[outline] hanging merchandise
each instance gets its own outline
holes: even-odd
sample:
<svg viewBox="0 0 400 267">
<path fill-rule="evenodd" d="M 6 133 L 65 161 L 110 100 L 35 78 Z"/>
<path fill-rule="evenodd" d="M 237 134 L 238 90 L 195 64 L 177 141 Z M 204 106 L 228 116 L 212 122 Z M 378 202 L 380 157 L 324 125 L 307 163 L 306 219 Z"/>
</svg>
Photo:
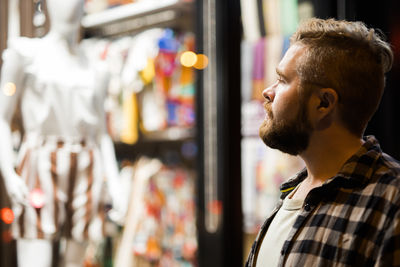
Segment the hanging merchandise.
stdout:
<svg viewBox="0 0 400 267">
<path fill-rule="evenodd" d="M 123 127 L 120 134 L 120 141 L 127 144 L 132 144 L 136 143 L 139 137 L 138 132 L 138 113 L 137 98 L 135 93 L 129 93 L 128 96 L 124 96 L 122 106 L 124 122 L 123 123 Z"/>
<path fill-rule="evenodd" d="M 162 170 L 149 180 L 143 200 L 146 208 L 144 216 L 139 224 L 135 240 L 133 244 L 134 248 L 134 252 L 138 257 L 143 257 L 152 262 L 159 262 L 159 266 L 168 266 L 163 262 L 168 262 L 175 263 L 171 266 L 187 265 L 185 266 L 194 266 L 195 262 L 195 254 L 197 250 L 196 231 L 195 225 L 194 180 L 193 174 L 183 169 L 173 169 L 165 166 Z"/>
<path fill-rule="evenodd" d="M 266 31 L 266 35 L 280 35 L 282 34 L 281 21 L 281 0 L 263 0 L 263 8 L 264 20 Z"/>
<path fill-rule="evenodd" d="M 281 21 L 280 22 L 282 31 L 282 35 L 286 37 L 292 35 L 295 31 L 297 27 L 299 21 L 298 10 L 298 3 L 297 5 L 298 0 L 281 0 L 281 7 L 280 11 L 281 11 L 280 17 Z"/>
<path fill-rule="evenodd" d="M 265 113 L 262 102 L 254 99 L 253 101 L 242 104 L 242 139 L 241 143 L 242 153 L 242 177 L 245 177 L 242 182 L 242 187 L 244 224 L 245 232 L 250 233 L 256 233 L 267 215 L 277 203 L 279 195 L 279 185 L 287 178 L 291 176 L 301 169 L 304 165 L 300 158 L 291 156 L 270 148 L 266 147 L 258 135 L 258 131 L 261 124 L 265 117 Z"/>
<path fill-rule="evenodd" d="M 272 35 L 267 35 L 265 45 L 265 69 L 264 67 L 265 73 L 265 86 L 269 86 L 271 85 L 275 82 L 277 77 L 276 72 L 276 67 L 279 63 L 281 59 L 282 50 L 284 42 L 283 41 L 283 36 L 281 35 L 276 34 Z"/>
<path fill-rule="evenodd" d="M 246 233 L 256 233 L 267 215 L 277 203 L 279 196 L 279 185 L 286 179 L 301 169 L 305 164 L 297 157 L 293 157 L 267 147 L 258 136 L 259 128 L 265 117 L 263 90 L 276 82 L 276 69 L 283 55 L 289 47 L 289 37 L 296 29 L 298 22 L 298 13 L 297 0 L 263 0 L 258 2 L 257 8 L 261 8 L 266 30 L 266 36 L 258 39 L 249 39 L 249 35 L 245 35 L 242 44 L 242 56 L 244 64 L 242 64 L 242 93 L 243 97 L 242 110 L 242 140 L 241 144 L 242 154 L 242 178 L 242 185 L 244 228 Z M 242 10 L 251 10 L 255 8 L 255 1 L 242 1 Z M 255 23 L 251 20 L 247 19 L 243 21 L 243 29 L 249 29 L 247 23 Z M 259 14 L 258 10 L 252 12 Z"/>
<path fill-rule="evenodd" d="M 180 101 L 181 107 L 178 113 L 179 115 L 178 125 L 189 127 L 194 126 L 195 122 L 195 89 L 194 78 L 195 74 L 192 68 L 180 65 L 181 69 L 181 73 L 179 81 L 180 89 L 179 99 Z M 184 51 L 195 51 L 195 39 L 193 34 L 189 33 L 182 37 L 182 41 L 183 45 L 180 49 L 181 54 Z M 199 56 L 197 60 L 199 62 Z M 196 67 L 196 65 L 193 66 Z"/>
<path fill-rule="evenodd" d="M 299 11 L 298 0 L 282 0 L 281 5 L 281 20 L 283 40 L 282 50 L 280 54 L 281 59 L 288 49 L 290 44 L 290 37 L 296 30 L 297 26 L 299 22 Z"/>
<path fill-rule="evenodd" d="M 110 78 L 107 103 L 108 119 L 108 129 L 114 141 L 129 144 L 135 144 L 140 137 L 139 131 L 144 135 L 151 132 L 164 130 L 170 127 L 191 128 L 195 123 L 195 102 L 194 71 L 192 67 L 185 67 L 180 62 L 180 55 L 186 51 L 193 51 L 195 42 L 194 35 L 190 33 L 177 34 L 173 30 L 155 28 L 140 33 L 134 36 L 128 36 L 114 40 L 106 39 L 92 39 L 84 40 L 83 46 L 92 60 L 105 62 L 110 73 Z"/>
<path fill-rule="evenodd" d="M 303 21 L 310 18 L 314 17 L 314 10 L 313 1 L 309 0 L 303 0 L 298 2 L 298 19 L 299 21 Z"/>
<path fill-rule="evenodd" d="M 251 101 L 254 96 L 253 95 L 254 90 L 249 90 L 249 88 L 252 88 L 253 75 L 252 70 L 253 70 L 252 65 L 253 67 L 254 61 L 253 44 L 251 41 L 247 40 L 242 40 L 241 45 L 241 98 L 244 103 Z"/>
<path fill-rule="evenodd" d="M 155 59 L 155 84 L 156 90 L 162 97 L 160 98 L 164 100 L 164 106 L 166 106 L 167 115 L 166 122 L 173 122 L 174 117 L 172 116 L 175 114 L 173 108 L 174 108 L 172 100 L 169 96 L 173 94 L 172 89 L 172 84 L 173 74 L 176 75 L 175 71 L 177 66 L 176 57 L 178 50 L 179 45 L 176 39 L 174 38 L 172 30 L 167 29 L 159 40 L 158 43 L 159 48 L 159 52 Z"/>
<path fill-rule="evenodd" d="M 153 83 L 155 76 L 154 58 L 158 55 L 159 51 L 157 44 L 158 40 L 163 34 L 163 29 L 155 29 L 147 30 L 132 37 L 126 61 L 120 76 L 125 97 L 129 97 L 131 95 L 137 99 L 137 107 L 135 115 L 138 119 L 135 130 L 139 133 L 139 121 L 142 121 L 142 129 L 147 129 L 151 131 L 157 130 L 165 127 L 165 122 L 166 118 L 162 96 L 157 94 L 153 87 Z M 144 117 L 148 118 L 147 120 L 143 120 Z M 123 139 L 121 141 L 126 143 Z"/>
<path fill-rule="evenodd" d="M 253 59 L 253 88 L 252 90 L 253 94 L 252 98 L 262 100 L 262 91 L 264 90 L 265 86 L 265 69 L 264 71 L 265 65 L 265 38 L 261 38 L 255 43 L 253 51 L 254 54 Z"/>
<path fill-rule="evenodd" d="M 136 265 L 145 266 L 179 266 L 196 266 L 196 257 L 197 247 L 194 191 L 195 181 L 193 172 L 183 168 L 163 165 L 158 159 L 140 158 L 134 165 L 134 170 L 130 206 L 121 239 L 121 243 L 116 253 L 115 267 Z"/>
<path fill-rule="evenodd" d="M 255 220 L 255 224 L 253 229 L 257 231 L 270 211 L 274 208 L 280 195 L 279 186 L 286 180 L 294 175 L 303 168 L 304 164 L 301 159 L 266 147 L 264 143 L 259 142 L 258 146 L 259 158 L 254 162 L 256 169 L 254 186 L 256 188 L 254 216 Z"/>
<path fill-rule="evenodd" d="M 259 20 L 257 6 L 257 0 L 241 0 L 241 7 L 242 21 L 244 34 L 244 38 L 247 40 L 254 41 L 259 39 L 261 35 L 259 24 Z"/>
<path fill-rule="evenodd" d="M 169 127 L 191 127 L 195 124 L 194 109 L 194 97 L 195 93 L 194 86 L 194 70 L 180 64 L 179 58 L 182 52 L 194 50 L 194 37 L 192 33 L 178 34 L 174 33 L 171 29 L 165 29 L 162 34 L 157 43 L 158 47 L 158 54 L 153 58 L 147 58 L 148 65 L 139 73 L 142 80 L 147 86 L 143 93 L 141 111 L 142 130 L 147 132 L 163 130 Z M 149 82 L 152 77 L 155 78 Z"/>
<path fill-rule="evenodd" d="M 169 29 L 166 29 L 163 36 L 158 42 L 159 48 L 159 53 L 155 59 L 155 69 L 156 77 L 155 82 L 157 90 L 162 93 L 166 101 L 167 117 L 167 122 L 168 126 L 177 126 L 186 127 L 193 126 L 194 122 L 194 89 L 193 70 L 180 64 L 179 57 L 183 51 L 194 51 L 194 37 L 192 34 L 188 34 L 176 37 L 173 31 Z"/>
</svg>

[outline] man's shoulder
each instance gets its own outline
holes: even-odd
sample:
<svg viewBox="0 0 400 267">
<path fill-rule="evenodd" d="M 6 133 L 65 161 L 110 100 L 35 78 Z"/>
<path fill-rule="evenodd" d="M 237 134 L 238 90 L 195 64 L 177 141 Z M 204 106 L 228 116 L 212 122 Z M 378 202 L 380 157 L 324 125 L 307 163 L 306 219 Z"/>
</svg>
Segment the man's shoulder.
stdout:
<svg viewBox="0 0 400 267">
<path fill-rule="evenodd" d="M 400 206 L 400 162 L 394 158 L 387 154 L 382 153 L 373 169 L 374 172 L 371 177 L 371 185 L 375 186 L 374 195 L 378 194 L 385 198 L 390 198 L 390 202 L 395 202 Z"/>
<path fill-rule="evenodd" d="M 375 168 L 375 175 L 379 177 L 392 177 L 393 180 L 400 180 L 400 162 L 396 159 L 389 155 L 385 153 L 382 153 L 380 158 L 378 159 L 377 164 Z"/>
</svg>

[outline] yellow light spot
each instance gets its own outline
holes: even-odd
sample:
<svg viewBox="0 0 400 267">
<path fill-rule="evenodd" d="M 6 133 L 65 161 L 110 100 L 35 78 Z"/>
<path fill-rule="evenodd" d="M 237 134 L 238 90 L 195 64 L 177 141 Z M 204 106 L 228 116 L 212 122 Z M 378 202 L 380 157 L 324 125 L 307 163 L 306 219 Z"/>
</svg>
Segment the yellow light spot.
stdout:
<svg viewBox="0 0 400 267">
<path fill-rule="evenodd" d="M 9 82 L 5 84 L 3 88 L 3 93 L 7 96 L 11 96 L 15 94 L 16 90 L 16 85 L 14 83 L 10 82 Z"/>
<path fill-rule="evenodd" d="M 195 64 L 197 60 L 197 56 L 194 52 L 190 51 L 187 51 L 183 52 L 180 58 L 180 61 L 183 66 L 187 67 L 191 67 Z"/>
<path fill-rule="evenodd" d="M 207 67 L 209 61 L 207 56 L 203 54 L 198 54 L 197 56 L 197 60 L 195 64 L 193 66 L 194 68 L 199 69 L 203 69 Z"/>
</svg>

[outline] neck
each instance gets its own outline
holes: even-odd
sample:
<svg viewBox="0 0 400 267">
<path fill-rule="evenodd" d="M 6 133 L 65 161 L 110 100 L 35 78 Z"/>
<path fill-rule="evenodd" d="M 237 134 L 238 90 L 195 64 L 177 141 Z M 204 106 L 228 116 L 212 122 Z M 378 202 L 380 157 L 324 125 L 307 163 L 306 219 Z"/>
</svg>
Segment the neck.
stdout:
<svg viewBox="0 0 400 267">
<path fill-rule="evenodd" d="M 308 182 L 315 184 L 322 183 L 334 176 L 338 173 L 346 161 L 359 150 L 364 141 L 360 138 L 342 129 L 331 129 L 328 131 L 315 133 L 311 136 L 309 146 L 306 151 L 302 152 L 300 156 L 304 161 L 306 165 L 308 173 Z"/>
<path fill-rule="evenodd" d="M 49 39 L 55 40 L 57 42 L 61 45 L 65 47 L 70 53 L 75 53 L 76 50 L 78 45 L 79 31 L 79 26 L 75 27 L 70 25 L 54 25 L 50 30 L 46 37 Z"/>
</svg>

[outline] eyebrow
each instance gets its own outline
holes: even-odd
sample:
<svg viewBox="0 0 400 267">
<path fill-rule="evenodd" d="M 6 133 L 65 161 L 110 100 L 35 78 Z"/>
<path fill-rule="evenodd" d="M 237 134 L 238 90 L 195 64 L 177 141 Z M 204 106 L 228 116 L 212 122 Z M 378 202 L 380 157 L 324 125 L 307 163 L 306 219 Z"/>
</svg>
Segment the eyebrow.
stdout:
<svg viewBox="0 0 400 267">
<path fill-rule="evenodd" d="M 281 76 L 283 79 L 287 80 L 287 76 L 283 74 L 283 73 L 280 69 L 276 68 L 276 71 L 277 75 Z"/>
</svg>

